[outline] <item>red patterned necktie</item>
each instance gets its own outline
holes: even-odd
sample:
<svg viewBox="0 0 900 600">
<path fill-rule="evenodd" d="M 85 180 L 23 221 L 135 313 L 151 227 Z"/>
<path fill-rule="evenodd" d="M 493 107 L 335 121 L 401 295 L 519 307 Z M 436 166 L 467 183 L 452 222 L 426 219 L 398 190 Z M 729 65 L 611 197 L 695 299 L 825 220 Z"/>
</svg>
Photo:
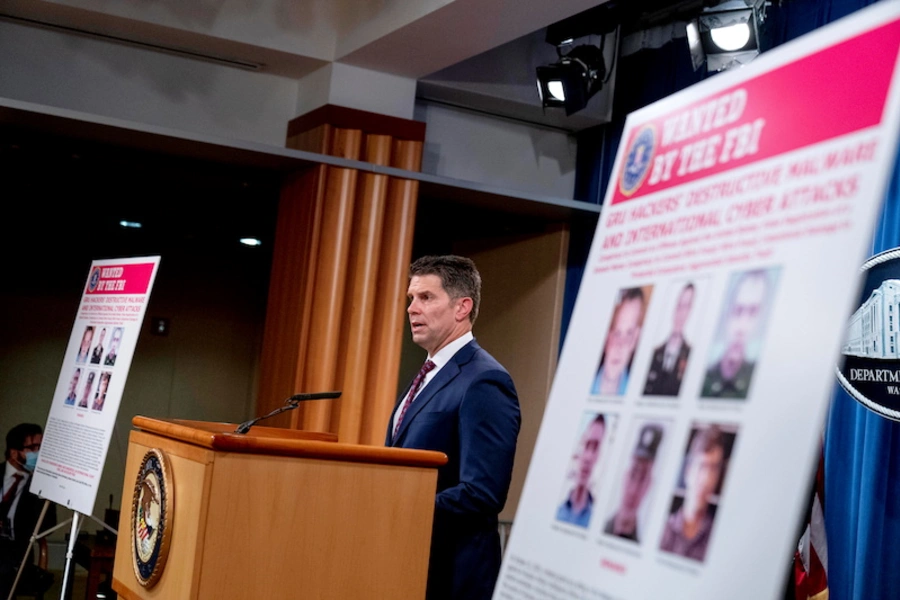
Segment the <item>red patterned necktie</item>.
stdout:
<svg viewBox="0 0 900 600">
<path fill-rule="evenodd" d="M 436 365 L 430 360 L 426 360 L 413 381 L 408 395 L 397 419 L 393 434 L 395 436 L 400 427 L 405 414 L 407 410 L 412 403 L 416 395 L 421 387 L 425 377 Z"/>
</svg>

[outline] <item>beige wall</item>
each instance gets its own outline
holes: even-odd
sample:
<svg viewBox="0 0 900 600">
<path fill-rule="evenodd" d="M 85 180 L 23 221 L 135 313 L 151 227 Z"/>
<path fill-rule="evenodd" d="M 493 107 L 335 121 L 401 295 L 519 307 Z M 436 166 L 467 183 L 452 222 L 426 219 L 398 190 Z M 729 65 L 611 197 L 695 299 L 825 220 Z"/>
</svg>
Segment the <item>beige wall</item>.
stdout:
<svg viewBox="0 0 900 600">
<path fill-rule="evenodd" d="M 123 396 L 99 488 L 94 513 L 101 520 L 112 494 L 115 509 L 120 506 L 128 435 L 133 415 L 238 422 L 251 417 L 255 402 L 257 365 L 265 306 L 265 278 L 246 271 L 255 267 L 226 254 L 219 256 L 163 252 L 158 275 Z M 67 343 L 80 299 L 80 293 L 91 259 L 48 261 L 51 276 L 68 287 L 55 286 L 35 291 L 35 286 L 3 286 L 0 296 L 0 331 L 4 332 L 0 346 L 0 426 L 3 436 L 12 425 L 27 421 L 45 425 Z M 170 318 L 171 328 L 169 336 L 155 336 L 148 331 L 151 316 Z M 69 517 L 68 511 L 58 506 L 57 513 L 59 520 Z M 97 524 L 87 523 L 84 529 L 94 532 Z"/>
</svg>

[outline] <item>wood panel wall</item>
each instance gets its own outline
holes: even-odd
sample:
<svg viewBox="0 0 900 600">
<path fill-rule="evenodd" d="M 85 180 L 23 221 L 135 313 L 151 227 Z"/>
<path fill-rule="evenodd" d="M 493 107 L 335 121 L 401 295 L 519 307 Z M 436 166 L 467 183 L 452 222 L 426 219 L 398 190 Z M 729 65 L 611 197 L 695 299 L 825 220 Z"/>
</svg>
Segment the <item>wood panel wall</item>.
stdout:
<svg viewBox="0 0 900 600">
<path fill-rule="evenodd" d="M 418 182 L 352 169 L 320 165 L 290 176 L 282 186 L 263 345 L 257 413 L 262 414 L 276 408 L 294 393 L 342 390 L 341 399 L 306 403 L 299 409 L 272 420 L 275 425 L 337 433 L 340 442 L 382 445 L 389 415 L 395 401 L 403 330 L 407 269 L 411 256 Z M 330 105 L 290 121 L 287 147 L 416 171 L 420 170 L 425 124 Z"/>
</svg>

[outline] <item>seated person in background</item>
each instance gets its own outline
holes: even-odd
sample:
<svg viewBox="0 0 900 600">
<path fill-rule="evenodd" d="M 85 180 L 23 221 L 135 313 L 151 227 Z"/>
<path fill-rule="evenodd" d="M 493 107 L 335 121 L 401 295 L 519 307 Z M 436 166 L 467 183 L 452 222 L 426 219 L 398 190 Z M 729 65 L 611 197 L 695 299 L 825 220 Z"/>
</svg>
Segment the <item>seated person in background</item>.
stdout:
<svg viewBox="0 0 900 600">
<path fill-rule="evenodd" d="M 24 557 L 44 503 L 39 497 L 28 491 L 42 441 L 42 427 L 36 424 L 24 423 L 11 428 L 6 437 L 5 462 L 0 465 L 3 475 L 0 508 L 0 598 L 7 598 Z M 52 584 L 53 576 L 34 567 L 33 555 L 28 562 L 17 587 L 21 591 L 47 591 Z M 56 525 L 55 504 L 50 503 L 41 526 L 42 532 Z"/>
</svg>

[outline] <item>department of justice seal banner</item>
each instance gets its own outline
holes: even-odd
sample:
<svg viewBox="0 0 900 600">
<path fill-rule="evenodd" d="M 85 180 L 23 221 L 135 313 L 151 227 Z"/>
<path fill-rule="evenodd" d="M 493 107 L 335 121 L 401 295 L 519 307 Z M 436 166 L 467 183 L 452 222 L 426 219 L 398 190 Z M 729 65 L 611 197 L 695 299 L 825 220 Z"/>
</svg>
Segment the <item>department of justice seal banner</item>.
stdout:
<svg viewBox="0 0 900 600">
<path fill-rule="evenodd" d="M 146 588 L 151 588 L 157 583 L 164 570 L 172 536 L 173 505 L 174 501 L 170 470 L 165 454 L 160 449 L 151 449 L 145 455 L 139 468 L 133 495 L 131 525 L 132 556 L 135 575 L 141 585 Z"/>
<path fill-rule="evenodd" d="M 866 261 L 862 268 L 864 280 L 858 305 L 848 322 L 846 336 L 842 349 L 842 362 L 837 369 L 837 377 L 847 392 L 866 407 L 887 418 L 900 421 L 900 326 L 898 322 L 900 307 L 900 247 L 880 253 Z"/>
</svg>

